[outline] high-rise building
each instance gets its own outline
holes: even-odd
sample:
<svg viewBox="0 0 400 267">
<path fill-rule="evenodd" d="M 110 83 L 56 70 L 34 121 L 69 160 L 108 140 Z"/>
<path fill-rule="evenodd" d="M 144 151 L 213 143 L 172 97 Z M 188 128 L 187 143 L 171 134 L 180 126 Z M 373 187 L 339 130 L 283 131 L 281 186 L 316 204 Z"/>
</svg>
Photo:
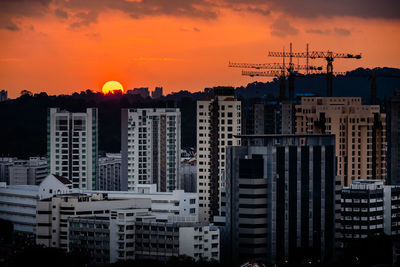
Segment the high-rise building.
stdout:
<svg viewBox="0 0 400 267">
<path fill-rule="evenodd" d="M 385 153 L 386 145 L 386 139 L 385 114 L 380 113 L 380 107 L 377 105 L 362 105 L 360 97 L 301 97 L 301 104 L 296 106 L 296 133 L 308 134 L 315 133 L 325 133 L 334 134 L 336 139 L 336 154 L 338 158 L 338 174 L 342 179 L 342 185 L 346 186 L 352 183 L 354 180 L 363 178 L 370 179 L 380 179 L 384 180 L 386 176 L 386 157 Z"/>
<path fill-rule="evenodd" d="M 396 185 L 400 185 L 400 90 L 396 95 L 391 97 L 389 101 L 388 118 L 387 140 L 388 142 L 388 179 L 387 179 L 390 184 Z"/>
<path fill-rule="evenodd" d="M 245 134 L 275 134 L 280 133 L 281 125 L 281 119 L 279 105 L 275 101 L 263 102 L 265 101 L 258 102 L 251 104 L 247 109 L 246 115 L 244 121 L 246 129 Z"/>
<path fill-rule="evenodd" d="M 155 89 L 152 93 L 152 97 L 153 99 L 157 99 L 163 96 L 163 88 L 161 87 L 155 87 Z"/>
<path fill-rule="evenodd" d="M 121 174 L 121 190 L 134 190 L 138 184 L 157 184 L 157 189 L 162 192 L 178 189 L 181 141 L 181 115 L 179 109 L 175 108 L 162 108 L 157 109 L 122 109 L 121 149 L 122 153 Z"/>
<path fill-rule="evenodd" d="M 199 217 L 201 221 L 211 221 L 212 218 L 219 215 L 220 209 L 221 189 L 224 185 L 225 153 L 226 146 L 240 145 L 240 139 L 234 137 L 242 132 L 242 102 L 234 97 L 234 87 L 214 87 L 214 98 L 197 101 L 197 191 L 199 195 Z"/>
<path fill-rule="evenodd" d="M 242 146 L 233 146 L 227 147 L 225 202 L 221 215 L 226 218 L 221 230 L 221 259 L 233 256 L 233 261 L 261 258 L 272 263 L 280 262 L 299 257 L 309 257 L 321 261 L 331 257 L 334 249 L 335 229 L 335 181 L 336 177 L 335 150 L 335 141 L 333 135 L 247 135 L 242 137 Z"/>
<path fill-rule="evenodd" d="M 147 87 L 143 87 L 139 88 L 136 88 L 128 90 L 127 89 L 127 94 L 135 95 L 139 95 L 143 98 L 145 98 L 149 97 L 149 91 Z"/>
<path fill-rule="evenodd" d="M 279 132 L 279 133 L 284 134 L 293 134 L 295 133 L 296 125 L 295 108 L 295 104 L 291 101 L 284 101 L 280 103 L 280 118 L 281 128 Z"/>
<path fill-rule="evenodd" d="M 28 160 L 19 160 L 15 161 L 13 165 L 9 167 L 9 185 L 38 185 L 45 179 L 48 174 L 48 169 L 47 160 L 44 158 L 36 157 L 32 157 Z"/>
<path fill-rule="evenodd" d="M 121 177 L 120 173 L 121 169 L 121 154 L 117 153 L 113 154 L 107 153 L 105 157 L 99 157 L 99 167 L 98 180 L 96 184 L 97 190 L 118 191 L 120 190 L 120 183 Z"/>
<path fill-rule="evenodd" d="M 48 114 L 47 146 L 48 162 L 50 173 L 59 175 L 68 178 L 72 183 L 74 188 L 89 189 L 95 189 L 98 170 L 98 115 L 97 108 L 87 108 L 85 112 L 78 112 L 74 113 L 56 108 L 50 108 Z"/>
</svg>

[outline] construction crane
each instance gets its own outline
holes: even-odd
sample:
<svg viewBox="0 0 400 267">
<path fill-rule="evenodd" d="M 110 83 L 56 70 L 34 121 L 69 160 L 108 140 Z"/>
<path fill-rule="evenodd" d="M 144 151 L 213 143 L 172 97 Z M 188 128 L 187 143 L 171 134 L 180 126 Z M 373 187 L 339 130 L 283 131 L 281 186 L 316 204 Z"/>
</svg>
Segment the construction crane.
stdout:
<svg viewBox="0 0 400 267">
<path fill-rule="evenodd" d="M 304 74 L 301 74 L 297 72 L 290 72 L 287 70 L 276 70 L 260 71 L 256 71 L 242 70 L 242 75 L 245 76 L 256 77 L 254 76 L 271 77 L 275 77 L 279 78 L 280 89 L 279 100 L 282 101 L 286 99 L 286 81 L 285 83 L 286 77 L 292 78 L 290 79 L 289 80 L 289 99 L 293 99 L 293 94 L 294 90 L 290 88 L 294 88 L 293 84 L 294 78 L 295 77 L 304 77 Z"/>
<path fill-rule="evenodd" d="M 307 65 L 297 65 L 290 62 L 289 65 L 285 65 L 285 61 L 283 57 L 283 63 L 263 63 L 259 64 L 249 63 L 239 63 L 229 62 L 228 67 L 243 68 L 263 69 L 267 69 L 267 71 L 260 72 L 252 71 L 242 71 L 242 75 L 250 76 L 252 77 L 256 76 L 273 77 L 278 77 L 280 82 L 280 99 L 281 101 L 286 99 L 286 85 L 285 80 L 288 76 L 289 84 L 289 99 L 293 99 L 294 95 L 294 77 L 301 75 L 297 72 L 300 70 L 315 71 L 321 71 L 322 67 L 311 66 Z"/>
<path fill-rule="evenodd" d="M 259 64 L 249 63 L 241 63 L 229 62 L 229 63 L 228 67 L 245 68 L 264 69 L 285 69 L 289 67 L 287 66 L 286 66 L 282 63 L 263 63 Z M 309 66 L 305 65 L 293 65 L 293 69 L 300 70 L 322 70 L 322 67 Z"/>
<path fill-rule="evenodd" d="M 292 63 L 292 58 L 306 58 L 308 66 L 308 59 L 324 58 L 327 62 L 327 67 L 326 71 L 327 77 L 327 96 L 332 96 L 332 91 L 333 85 L 332 87 L 333 75 L 333 62 L 335 58 L 350 59 L 361 59 L 361 54 L 354 54 L 338 53 L 327 50 L 326 52 L 322 51 L 309 51 L 309 47 L 307 43 L 306 52 L 292 52 L 292 45 L 290 42 L 290 52 L 269 52 L 267 56 L 276 57 L 281 57 L 283 58 L 288 57 Z"/>
</svg>

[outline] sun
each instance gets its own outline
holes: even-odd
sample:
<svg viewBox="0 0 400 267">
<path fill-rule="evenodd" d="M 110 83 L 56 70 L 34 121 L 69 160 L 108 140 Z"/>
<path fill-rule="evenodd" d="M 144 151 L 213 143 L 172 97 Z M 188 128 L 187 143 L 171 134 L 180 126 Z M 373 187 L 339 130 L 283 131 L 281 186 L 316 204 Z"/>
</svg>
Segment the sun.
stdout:
<svg viewBox="0 0 400 267">
<path fill-rule="evenodd" d="M 103 85 L 102 90 L 103 94 L 105 94 L 114 93 L 119 91 L 123 92 L 123 88 L 122 84 L 116 81 L 108 81 Z"/>
</svg>

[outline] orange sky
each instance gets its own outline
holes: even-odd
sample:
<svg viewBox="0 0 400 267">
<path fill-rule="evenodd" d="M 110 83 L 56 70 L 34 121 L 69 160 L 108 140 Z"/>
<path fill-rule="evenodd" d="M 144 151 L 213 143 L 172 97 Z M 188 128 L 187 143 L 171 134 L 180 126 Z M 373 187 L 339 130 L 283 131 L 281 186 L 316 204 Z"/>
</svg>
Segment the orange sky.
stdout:
<svg viewBox="0 0 400 267">
<path fill-rule="evenodd" d="M 294 51 L 305 50 L 306 42 L 310 43 L 310 50 L 331 50 L 339 52 L 362 53 L 362 60 L 335 60 L 334 71 L 345 71 L 360 67 L 400 67 L 400 18 L 385 19 L 377 16 L 339 15 L 330 17 L 322 16 L 311 17 L 286 15 L 285 10 L 270 11 L 265 14 L 247 9 L 236 10 L 223 4 L 215 8 L 217 16 L 213 17 L 169 14 L 148 14 L 134 18 L 124 11 L 108 8 L 101 9 L 94 20 L 90 22 L 80 20 L 79 11 L 90 15 L 90 9 L 83 7 L 64 8 L 65 13 L 56 13 L 59 7 L 56 1 L 39 7 L 47 11 L 39 15 L 17 13 L 9 18 L 12 23 L 0 21 L 0 89 L 7 89 L 11 98 L 19 96 L 21 90 L 30 90 L 35 93 L 44 91 L 50 94 L 71 93 L 89 88 L 99 92 L 103 84 L 110 79 L 121 82 L 125 89 L 137 87 L 149 87 L 151 91 L 156 86 L 163 86 L 165 92 L 184 90 L 197 91 L 217 85 L 244 85 L 255 80 L 264 81 L 268 79 L 244 77 L 240 76 L 240 69 L 227 68 L 228 61 L 261 63 L 279 61 L 279 59 L 266 57 L 268 50 L 281 50 L 293 41 Z M 313 64 L 325 67 L 325 62 L 317 59 Z"/>
</svg>

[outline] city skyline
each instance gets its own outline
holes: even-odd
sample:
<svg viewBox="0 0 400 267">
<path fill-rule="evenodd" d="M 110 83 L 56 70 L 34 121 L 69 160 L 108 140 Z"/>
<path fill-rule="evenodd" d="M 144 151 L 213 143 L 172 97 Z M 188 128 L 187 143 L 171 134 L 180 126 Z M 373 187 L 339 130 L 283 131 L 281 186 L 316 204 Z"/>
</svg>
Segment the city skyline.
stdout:
<svg viewBox="0 0 400 267">
<path fill-rule="evenodd" d="M 306 42 L 310 44 L 310 50 L 329 50 L 348 53 L 362 53 L 363 59 L 355 61 L 335 60 L 334 71 L 345 71 L 360 67 L 400 67 L 400 54 L 397 48 L 400 41 L 400 16 L 394 11 L 399 9 L 397 1 L 388 1 L 384 3 L 357 1 L 350 3 L 331 3 L 306 1 L 301 8 L 288 1 L 221 1 L 217 2 L 201 1 L 186 2 L 174 1 L 163 2 L 133 1 L 83 1 L 46 1 L 1 2 L 0 8 L 2 15 L 0 22 L 0 88 L 8 90 L 10 98 L 18 97 L 21 90 L 29 90 L 35 93 L 45 91 L 49 94 L 71 93 L 88 89 L 100 91 L 103 84 L 110 80 L 119 81 L 126 88 L 163 86 L 166 94 L 182 90 L 197 91 L 217 85 L 240 86 L 256 80 L 265 81 L 271 78 L 258 78 L 244 77 L 236 70 L 227 67 L 229 61 L 246 62 L 280 62 L 280 59 L 268 58 L 267 51 L 289 50 L 289 43 L 293 41 L 294 51 L 305 51 Z M 325 67 L 325 60 L 314 60 L 313 64 Z"/>
<path fill-rule="evenodd" d="M 400 0 L 303 1 L 279 0 L 0 0 L 0 250 L 0 262 L 7 266 L 211 266 L 263 267 L 270 266 L 400 266 L 400 11 Z"/>
</svg>

